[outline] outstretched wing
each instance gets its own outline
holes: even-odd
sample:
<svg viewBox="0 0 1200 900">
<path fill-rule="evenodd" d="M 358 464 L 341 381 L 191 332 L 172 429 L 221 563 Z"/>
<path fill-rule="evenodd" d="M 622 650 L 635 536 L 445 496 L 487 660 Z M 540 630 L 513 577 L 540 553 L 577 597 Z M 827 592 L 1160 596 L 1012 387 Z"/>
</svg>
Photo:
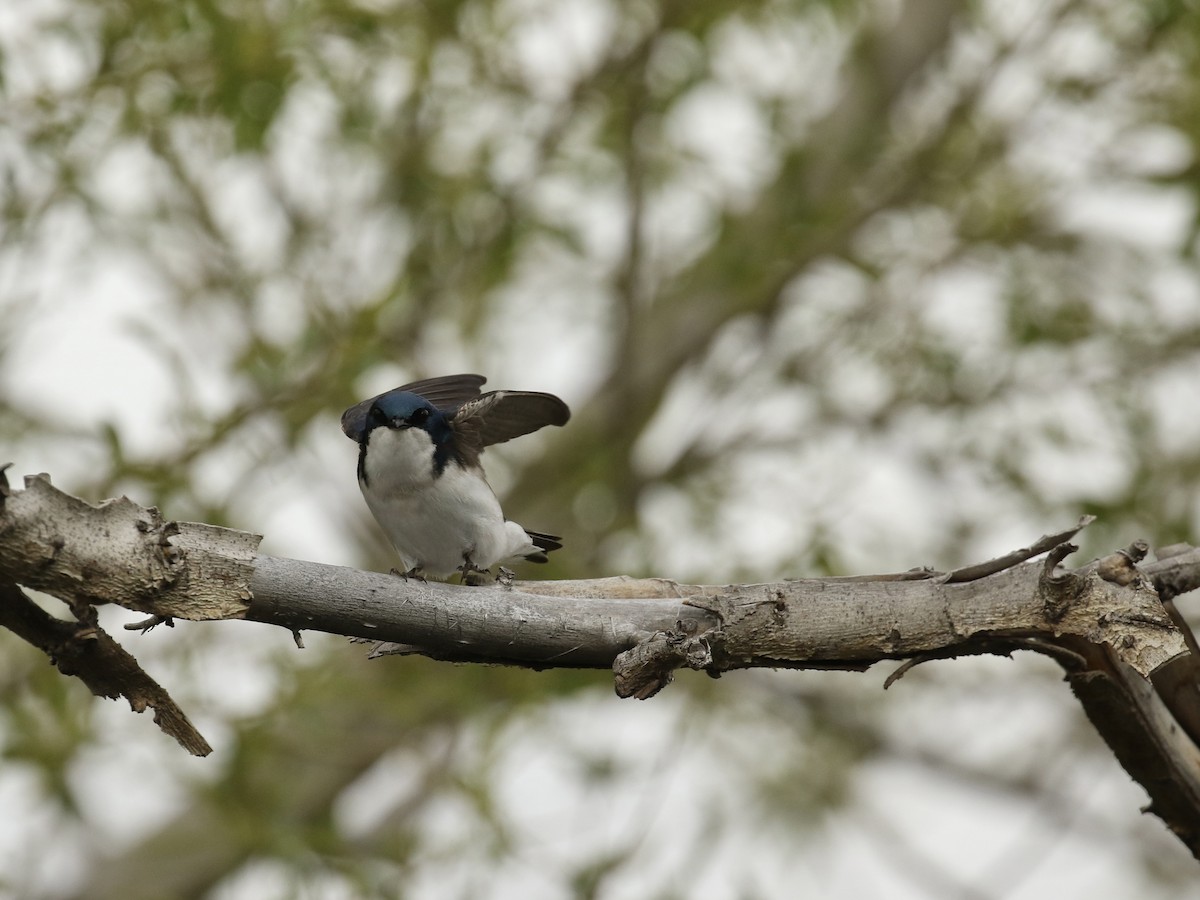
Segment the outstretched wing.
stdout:
<svg viewBox="0 0 1200 900">
<path fill-rule="evenodd" d="M 410 392 L 423 397 L 435 406 L 447 413 L 451 413 L 467 402 L 480 396 L 480 387 L 486 382 L 486 377 L 475 374 L 461 374 L 420 380 L 400 386 L 392 390 Z M 368 414 L 372 405 L 381 394 L 362 401 L 346 410 L 341 417 L 342 430 L 350 438 L 357 441 L 365 430 Z"/>
<path fill-rule="evenodd" d="M 547 393 L 514 391 L 494 391 L 464 402 L 450 421 L 460 455 L 469 462 L 474 462 L 485 447 L 510 440 L 549 425 L 562 426 L 569 420 L 570 410 L 559 397 Z"/>
<path fill-rule="evenodd" d="M 394 390 L 410 392 L 423 397 L 443 412 L 449 413 L 470 400 L 479 396 L 481 387 L 486 381 L 486 377 L 475 374 L 459 374 L 461 375 L 441 376 L 417 381 L 400 386 Z"/>
</svg>

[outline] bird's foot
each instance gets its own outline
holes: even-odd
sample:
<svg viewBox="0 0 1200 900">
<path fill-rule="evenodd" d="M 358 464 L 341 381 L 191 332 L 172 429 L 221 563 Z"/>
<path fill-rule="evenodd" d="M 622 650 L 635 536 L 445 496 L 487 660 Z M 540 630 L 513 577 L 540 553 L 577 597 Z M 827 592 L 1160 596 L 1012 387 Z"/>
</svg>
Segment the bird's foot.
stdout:
<svg viewBox="0 0 1200 900">
<path fill-rule="evenodd" d="M 390 574 L 394 576 L 400 577 L 406 580 L 413 579 L 425 583 L 427 580 L 423 574 L 420 566 L 415 566 L 404 572 L 402 572 L 395 568 L 390 569 Z"/>
<path fill-rule="evenodd" d="M 467 569 L 462 571 L 461 583 L 471 586 L 480 586 L 487 582 L 486 576 L 490 574 L 490 570 L 486 569 L 473 569 Z"/>
<path fill-rule="evenodd" d="M 503 566 L 499 566 L 499 573 L 496 577 L 496 581 L 505 588 L 511 588 L 515 578 L 515 572 Z"/>
<path fill-rule="evenodd" d="M 490 569 L 481 569 L 474 565 L 469 556 L 464 556 L 464 561 L 462 566 L 458 567 L 458 570 L 461 574 L 461 583 L 472 586 L 478 586 L 483 584 L 485 580 L 483 576 L 490 574 Z"/>
</svg>

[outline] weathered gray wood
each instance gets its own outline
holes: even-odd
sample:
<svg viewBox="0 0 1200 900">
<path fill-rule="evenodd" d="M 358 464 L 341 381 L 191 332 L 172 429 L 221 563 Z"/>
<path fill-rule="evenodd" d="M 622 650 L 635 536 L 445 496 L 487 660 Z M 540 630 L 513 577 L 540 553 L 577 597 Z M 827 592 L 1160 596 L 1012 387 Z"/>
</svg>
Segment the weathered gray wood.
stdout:
<svg viewBox="0 0 1200 900">
<path fill-rule="evenodd" d="M 250 586 L 254 597 L 244 617 L 297 630 L 313 630 L 420 646 L 432 655 L 457 659 L 532 664 L 541 667 L 609 667 L 616 655 L 656 631 L 674 629 L 680 619 L 698 628 L 715 626 L 716 617 L 675 600 L 652 598 L 617 600 L 602 597 L 550 596 L 527 592 L 522 582 L 509 589 L 497 584 L 474 587 L 422 581 L 311 562 L 259 556 Z"/>
<path fill-rule="evenodd" d="M 1150 586 L 1116 586 L 1092 571 L 1071 581 L 1066 600 L 1043 583 L 1043 564 L 1027 563 L 977 581 L 949 585 L 938 580 L 859 582 L 815 579 L 756 585 L 682 585 L 662 579 L 612 579 L 469 587 L 413 580 L 308 562 L 261 556 L 256 563 L 247 618 L 299 630 L 309 629 L 416 646 L 438 658 L 529 664 L 539 667 L 608 667 L 622 653 L 658 633 L 707 642 L 712 650 L 706 667 L 715 671 L 741 667 L 870 662 L 940 653 L 982 638 L 1042 638 L 1055 641 L 1068 634 L 1086 642 L 1122 647 L 1122 660 L 1144 677 L 1188 649 Z"/>
<path fill-rule="evenodd" d="M 165 617 L 176 616 L 195 620 L 240 617 L 250 598 L 249 581 L 261 536 L 205 524 L 168 521 L 153 507 L 142 507 L 123 497 L 95 505 L 56 489 L 45 474 L 25 477 L 25 490 L 11 490 L 0 467 L 0 577 L 49 593 L 71 602 L 89 604 L 109 602 Z"/>
<path fill-rule="evenodd" d="M 1075 547 L 1064 542 L 1080 527 L 1049 536 L 1005 557 L 944 575 L 921 570 L 896 575 L 741 585 L 681 585 L 669 580 L 625 578 L 464 586 L 427 582 L 301 561 L 254 555 L 259 536 L 167 520 L 124 499 L 94 506 L 59 492 L 43 476 L 30 479 L 24 492 L 9 489 L 0 470 L 0 583 L 24 584 L 54 593 L 69 603 L 78 622 L 30 622 L 16 590 L 0 590 L 0 621 L 52 654 L 81 659 L 78 644 L 101 636 L 92 603 L 111 602 L 154 613 L 156 618 L 246 618 L 298 631 L 319 630 L 393 644 L 395 651 L 444 659 L 537 667 L 612 667 L 620 695 L 647 698 L 669 683 L 678 667 L 720 672 L 752 666 L 864 669 L 883 659 L 920 661 L 977 653 L 1005 653 L 1024 648 L 1048 654 L 1060 663 L 1094 725 L 1151 798 L 1151 807 L 1200 858 L 1200 654 L 1169 599 L 1200 586 L 1200 552 L 1186 548 L 1165 559 L 1139 566 L 1147 548 L 1141 542 L 1072 571 L 1059 566 Z M 136 707 L 175 708 L 129 657 L 80 674 L 107 696 L 126 695 Z M 178 710 L 174 733 L 187 736 L 190 725 Z M 1043 562 L 1019 561 L 1049 548 Z M 191 735 L 193 752 L 205 746 L 199 735 Z"/>
</svg>

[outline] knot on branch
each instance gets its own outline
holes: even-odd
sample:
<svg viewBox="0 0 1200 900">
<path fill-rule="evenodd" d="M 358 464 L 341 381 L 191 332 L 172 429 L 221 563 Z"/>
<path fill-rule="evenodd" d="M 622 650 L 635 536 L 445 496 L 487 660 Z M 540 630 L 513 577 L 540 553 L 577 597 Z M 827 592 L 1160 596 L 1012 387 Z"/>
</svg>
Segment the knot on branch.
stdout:
<svg viewBox="0 0 1200 900">
<path fill-rule="evenodd" d="M 656 694 L 673 680 L 675 670 L 684 667 L 707 671 L 714 677 L 719 677 L 719 672 L 714 667 L 713 642 L 719 639 L 719 631 L 709 630 L 699 634 L 688 634 L 683 622 L 677 622 L 677 630 L 670 632 L 657 632 L 616 657 L 613 663 L 615 692 L 622 698 L 648 699 Z"/>
<path fill-rule="evenodd" d="M 1149 544 L 1144 540 L 1140 539 L 1133 542 L 1129 547 L 1115 552 L 1099 560 L 1097 564 L 1097 574 L 1106 581 L 1121 586 L 1127 586 L 1141 580 L 1142 576 L 1137 564 L 1143 560 L 1149 551 Z"/>
<path fill-rule="evenodd" d="M 1077 545 L 1068 542 L 1057 545 L 1050 550 L 1045 560 L 1039 582 L 1039 592 L 1043 600 L 1045 615 L 1052 624 L 1061 621 L 1075 601 L 1081 597 L 1086 589 L 1086 579 L 1072 572 L 1056 573 L 1056 568 L 1065 558 L 1079 549 Z"/>
</svg>

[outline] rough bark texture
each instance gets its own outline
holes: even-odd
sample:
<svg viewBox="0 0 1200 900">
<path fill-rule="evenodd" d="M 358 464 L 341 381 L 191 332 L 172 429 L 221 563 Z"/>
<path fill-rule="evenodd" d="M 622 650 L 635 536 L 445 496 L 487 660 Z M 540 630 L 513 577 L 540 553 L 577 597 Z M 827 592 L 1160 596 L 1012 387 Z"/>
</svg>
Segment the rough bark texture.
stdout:
<svg viewBox="0 0 1200 900">
<path fill-rule="evenodd" d="M 20 492 L 0 483 L 0 622 L 49 653 L 66 673 L 80 675 L 99 695 L 127 695 L 136 709 L 155 706 L 162 725 L 195 753 L 207 748 L 166 695 L 97 627 L 93 603 L 114 602 L 161 617 L 254 619 L 292 629 L 326 631 L 372 641 L 376 653 L 419 653 L 440 659 L 548 667 L 612 667 L 620 696 L 646 698 L 661 690 L 682 666 L 718 674 L 752 666 L 863 669 L 884 659 L 908 660 L 888 681 L 924 660 L 1029 648 L 1059 661 L 1087 714 L 1128 772 L 1146 788 L 1154 812 L 1200 857 L 1200 653 L 1173 604 L 1176 596 L 1200 586 L 1200 550 L 1173 548 L 1156 562 L 1139 565 L 1148 550 L 1142 541 L 1076 570 L 1059 567 L 1074 547 L 1066 542 L 1090 520 L 1000 558 L 949 573 L 916 570 L 900 574 L 743 585 L 683 585 L 664 579 L 616 578 L 471 587 L 435 583 L 254 554 L 259 536 L 169 521 L 124 499 L 95 506 L 63 494 L 38 475 Z M 38 609 L 15 587 L 19 582 L 65 599 L 78 622 L 59 621 Z"/>
<path fill-rule="evenodd" d="M 65 621 L 52 616 L 36 604 L 14 584 L 0 580 L 0 624 L 44 652 L 62 673 L 79 677 L 96 696 L 114 699 L 125 697 L 135 713 L 153 709 L 155 723 L 193 755 L 206 756 L 211 752 L 211 747 L 165 690 L 141 668 L 136 659 L 94 623 L 94 615 L 79 621 Z"/>
<path fill-rule="evenodd" d="M 190 619 L 221 619 L 239 617 L 251 599 L 249 584 L 260 536 L 204 524 L 168 521 L 154 507 L 144 508 L 123 497 L 94 505 L 53 488 L 47 475 L 26 476 L 24 491 L 12 491 L 0 469 L 0 577 L 71 601 L 86 604 L 113 603 L 165 617 L 177 616 Z"/>
</svg>

